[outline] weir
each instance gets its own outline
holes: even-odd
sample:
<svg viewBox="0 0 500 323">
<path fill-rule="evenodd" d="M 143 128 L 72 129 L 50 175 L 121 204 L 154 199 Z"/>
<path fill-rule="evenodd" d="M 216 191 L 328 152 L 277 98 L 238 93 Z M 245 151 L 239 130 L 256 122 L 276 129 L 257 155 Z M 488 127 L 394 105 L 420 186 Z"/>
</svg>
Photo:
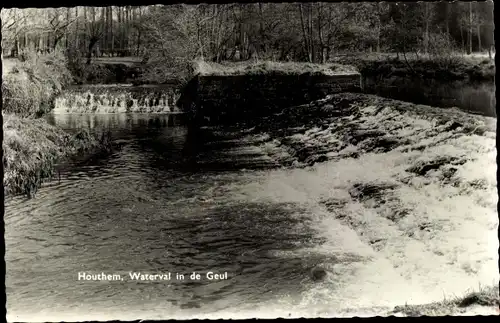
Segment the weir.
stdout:
<svg viewBox="0 0 500 323">
<path fill-rule="evenodd" d="M 170 87 L 150 86 L 101 86 L 91 86 L 70 88 L 61 95 L 55 99 L 53 114 L 80 113 L 174 113 L 182 112 L 176 107 L 176 103 L 178 95 L 175 90 Z"/>
<path fill-rule="evenodd" d="M 280 112 L 283 108 L 308 103 L 325 97 L 330 94 L 345 92 L 359 92 L 361 88 L 361 75 L 356 72 L 328 75 L 318 73 L 288 74 L 275 73 L 244 75 L 209 75 L 197 74 L 185 87 L 178 102 L 179 107 L 183 110 L 190 113 L 193 119 L 202 124 L 229 123 L 240 120 L 249 120 L 255 117 L 266 116 Z"/>
</svg>

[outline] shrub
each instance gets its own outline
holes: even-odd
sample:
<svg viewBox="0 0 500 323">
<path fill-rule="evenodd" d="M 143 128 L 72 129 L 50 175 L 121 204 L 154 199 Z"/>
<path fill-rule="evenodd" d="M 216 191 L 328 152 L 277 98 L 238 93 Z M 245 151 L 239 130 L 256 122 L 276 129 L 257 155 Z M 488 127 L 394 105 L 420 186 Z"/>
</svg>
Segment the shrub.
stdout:
<svg viewBox="0 0 500 323">
<path fill-rule="evenodd" d="M 430 33 L 428 41 L 428 50 L 429 58 L 433 60 L 442 68 L 446 69 L 457 64 L 460 59 L 456 54 L 456 51 L 454 43 L 450 35 L 443 33 Z"/>
<path fill-rule="evenodd" d="M 89 83 L 113 83 L 114 79 L 114 76 L 111 70 L 105 66 L 100 65 L 96 64 L 86 64 L 83 58 L 77 55 L 71 56 L 74 54 L 68 54 L 68 57 L 71 57 L 68 62 L 68 67 L 76 83 L 80 84 Z"/>
<path fill-rule="evenodd" d="M 160 84 L 175 81 L 185 85 L 192 77 L 194 72 L 191 62 L 186 60 L 178 60 L 174 62 L 170 60 L 151 60 L 144 68 L 144 69 L 137 81 L 144 83 L 151 83 Z"/>
<path fill-rule="evenodd" d="M 70 73 L 66 66 L 66 60 L 64 56 L 60 51 L 56 51 L 46 54 L 38 54 L 32 49 L 23 51 L 20 56 L 21 59 L 11 72 L 3 77 L 2 87 L 3 105 L 3 111 L 11 113 L 15 113 L 24 116 L 39 116 L 52 109 L 54 97 L 60 93 L 64 87 L 68 85 L 73 81 Z"/>
<path fill-rule="evenodd" d="M 25 194 L 29 197 L 33 197 L 44 180 L 52 177 L 55 163 L 64 158 L 98 149 L 110 150 L 110 132 L 96 133 L 83 130 L 75 134 L 69 134 L 62 130 L 49 124 L 44 119 L 22 118 L 12 114 L 3 114 L 4 139 L 2 145 L 3 152 L 4 182 L 4 194 Z"/>
</svg>

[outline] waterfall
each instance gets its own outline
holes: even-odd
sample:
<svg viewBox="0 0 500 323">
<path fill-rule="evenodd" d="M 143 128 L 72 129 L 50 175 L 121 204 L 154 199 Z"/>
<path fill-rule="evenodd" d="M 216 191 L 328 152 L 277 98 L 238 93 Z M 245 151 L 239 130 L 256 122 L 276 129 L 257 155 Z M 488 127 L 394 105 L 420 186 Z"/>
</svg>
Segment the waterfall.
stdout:
<svg viewBox="0 0 500 323">
<path fill-rule="evenodd" d="M 181 112 L 179 108 L 175 105 L 178 96 L 173 89 L 155 87 L 145 88 L 119 87 L 115 88 L 107 87 L 80 87 L 67 90 L 55 99 L 53 113 L 57 114 L 76 113 L 176 113 Z"/>
</svg>

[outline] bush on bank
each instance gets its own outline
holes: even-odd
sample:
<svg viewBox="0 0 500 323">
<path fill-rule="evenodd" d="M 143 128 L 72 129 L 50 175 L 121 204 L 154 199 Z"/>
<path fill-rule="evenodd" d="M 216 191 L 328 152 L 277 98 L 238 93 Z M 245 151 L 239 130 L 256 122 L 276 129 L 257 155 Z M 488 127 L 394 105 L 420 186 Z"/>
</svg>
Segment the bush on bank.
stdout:
<svg viewBox="0 0 500 323">
<path fill-rule="evenodd" d="M 38 118 L 52 109 L 55 97 L 62 92 L 63 88 L 73 81 L 72 75 L 66 65 L 67 61 L 63 53 L 56 51 L 46 54 L 39 54 L 34 51 L 26 51 L 20 55 L 20 59 L 9 62 L 11 66 L 3 75 L 2 88 L 3 141 L 4 195 L 25 194 L 29 197 L 33 197 L 44 180 L 52 177 L 55 163 L 75 155 L 90 153 L 95 150 L 110 150 L 110 138 L 108 133 L 90 133 L 84 130 L 72 135 L 49 124 L 43 119 Z"/>
<path fill-rule="evenodd" d="M 194 66 L 195 74 L 214 76 L 245 75 L 261 75 L 270 74 L 289 75 L 314 74 L 327 75 L 350 74 L 355 74 L 359 73 L 355 66 L 349 65 L 343 65 L 334 63 L 328 64 L 316 64 L 304 62 L 290 62 L 268 61 L 254 61 L 232 62 L 223 62 L 219 63 L 204 61 L 195 61 Z"/>
<path fill-rule="evenodd" d="M 435 56 L 431 57 L 407 53 L 405 59 L 401 54 L 399 58 L 394 54 L 374 54 L 357 55 L 355 54 L 335 57 L 332 61 L 343 64 L 350 64 L 356 66 L 363 75 L 384 77 L 395 76 L 415 76 L 429 78 L 446 81 L 453 80 L 488 81 L 494 81 L 496 70 L 494 60 L 479 56 L 464 56 L 453 54 L 442 56 Z"/>
<path fill-rule="evenodd" d="M 81 53 L 75 52 L 75 48 L 69 48 L 66 52 L 66 56 L 68 59 L 67 66 L 76 84 L 101 84 L 124 83 L 128 83 L 132 79 L 138 79 L 142 73 L 143 68 L 136 66 L 129 66 L 124 59 L 118 57 L 111 60 L 104 60 L 101 57 L 97 63 L 94 57 L 90 64 L 87 64 L 87 58 L 82 56 Z"/>
<path fill-rule="evenodd" d="M 39 54 L 34 51 L 26 51 L 20 57 L 20 61 L 12 67 L 10 73 L 3 75 L 2 88 L 3 111 L 9 113 L 14 113 L 18 115 L 27 117 L 40 116 L 49 111 L 53 108 L 53 100 L 62 90 L 66 86 L 72 82 L 72 77 L 70 72 L 66 66 L 66 58 L 60 51 L 56 51 L 46 54 Z"/>
<path fill-rule="evenodd" d="M 4 139 L 2 146 L 3 151 L 4 183 L 4 195 L 25 194 L 29 197 L 33 197 L 45 179 L 50 179 L 53 175 L 55 163 L 75 155 L 90 153 L 96 149 L 110 149 L 109 135 L 104 132 L 96 135 L 83 130 L 75 134 L 71 134 L 49 124 L 44 119 L 22 118 L 13 114 L 3 114 Z"/>
</svg>

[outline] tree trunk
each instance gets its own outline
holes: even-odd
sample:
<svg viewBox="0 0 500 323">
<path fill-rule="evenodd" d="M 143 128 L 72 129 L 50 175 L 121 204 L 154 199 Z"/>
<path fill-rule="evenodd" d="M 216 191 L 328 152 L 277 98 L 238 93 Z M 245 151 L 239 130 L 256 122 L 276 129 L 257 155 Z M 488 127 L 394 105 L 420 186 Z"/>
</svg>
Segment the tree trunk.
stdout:
<svg viewBox="0 0 500 323">
<path fill-rule="evenodd" d="M 109 23 L 109 7 L 105 7 L 104 15 L 105 13 L 104 26 L 105 26 L 103 36 L 104 34 L 104 38 L 103 45 L 104 49 L 103 52 L 106 52 L 109 56 L 110 42 Z"/>
<path fill-rule="evenodd" d="M 465 43 L 464 34 L 462 26 L 460 26 L 460 34 L 461 38 L 462 50 L 464 52 L 466 52 L 466 48 Z"/>
<path fill-rule="evenodd" d="M 42 53 L 44 53 L 47 51 L 48 35 L 48 31 L 44 31 L 42 34 L 41 40 L 41 44 L 40 48 Z M 50 19 L 49 15 L 49 11 L 46 11 L 44 17 L 46 20 Z"/>
<path fill-rule="evenodd" d="M 200 56 L 200 58 L 203 62 L 204 58 L 203 47 L 201 41 L 201 37 L 200 26 L 198 22 L 197 27 L 197 35 L 198 47 L 198 52 Z"/>
<path fill-rule="evenodd" d="M 85 6 L 83 7 L 84 11 L 84 19 L 83 21 L 85 34 L 89 32 L 89 26 L 88 17 L 87 13 L 88 7 Z M 83 48 L 87 47 L 87 37 L 84 37 L 83 40 Z"/>
<path fill-rule="evenodd" d="M 263 14 L 263 5 L 260 1 L 258 4 L 259 8 L 259 36 L 260 38 L 258 44 L 259 44 L 258 49 L 259 52 L 265 52 L 264 45 L 264 32 L 263 23 L 264 19 Z"/>
<path fill-rule="evenodd" d="M 302 3 L 299 3 L 299 7 L 301 24 L 302 28 L 304 43 L 307 56 L 309 59 L 311 62 L 309 54 L 310 53 L 309 48 L 306 30 L 305 27 L 303 11 Z"/>
<path fill-rule="evenodd" d="M 24 39 L 23 48 L 27 48 L 29 45 L 29 38 L 27 33 L 24 33 Z M 19 51 L 18 52 L 17 54 L 19 54 Z M 19 50 L 19 48 L 17 49 Z"/>
<path fill-rule="evenodd" d="M 86 64 L 89 65 L 91 64 L 91 60 L 92 52 L 94 45 L 97 43 L 98 39 L 99 38 L 91 38 L 89 44 L 88 48 L 87 59 Z"/>
<path fill-rule="evenodd" d="M 428 54 L 429 46 L 429 24 L 430 16 L 429 18 L 430 12 L 429 4 L 428 2 L 424 2 L 425 14 L 425 24 L 424 43 L 424 50 L 425 54 Z"/>
<path fill-rule="evenodd" d="M 79 32 L 78 15 L 78 7 L 75 7 L 75 41 L 75 46 L 78 50 L 79 48 Z"/>
<path fill-rule="evenodd" d="M 472 15 L 472 2 L 469 2 L 469 26 L 468 43 L 469 43 L 468 50 L 468 54 L 471 54 L 472 52 Z"/>
<path fill-rule="evenodd" d="M 321 63 L 324 64 L 326 60 L 325 44 L 324 43 L 321 26 L 322 22 L 322 3 L 318 3 L 318 13 L 317 17 L 318 23 L 317 22 L 318 30 L 318 35 L 320 46 L 321 54 L 320 52 Z"/>
<path fill-rule="evenodd" d="M 141 33 L 139 29 L 137 32 L 137 43 L 136 52 L 136 56 L 139 56 L 140 46 Z"/>
<path fill-rule="evenodd" d="M 450 18 L 449 20 L 450 12 L 450 3 L 446 1 L 444 3 L 446 7 L 445 11 L 446 11 L 445 25 L 446 29 L 447 36 L 451 35 L 450 34 Z"/>
<path fill-rule="evenodd" d="M 69 25 L 66 26 L 65 41 L 65 47 L 68 48 L 69 46 L 69 34 L 70 36 L 69 29 Z M 70 8 L 67 8 L 66 17 L 66 22 L 68 25 L 71 18 L 70 15 Z"/>
<path fill-rule="evenodd" d="M 481 52 L 482 52 L 481 34 L 481 29 L 480 31 L 481 23 L 479 7 L 478 3 L 476 3 L 476 7 L 477 25 L 477 31 L 478 47 L 478 51 Z"/>
<path fill-rule="evenodd" d="M 113 17 L 113 7 L 110 7 L 110 24 L 111 42 L 111 52 L 113 57 L 114 55 L 114 45 L 115 41 L 114 32 L 113 26 L 114 28 Z"/>
<path fill-rule="evenodd" d="M 63 38 L 63 35 L 55 35 L 54 38 L 53 46 L 53 50 L 56 50 L 58 42 Z"/>
<path fill-rule="evenodd" d="M 310 62 L 315 62 L 315 50 L 313 32 L 313 19 L 312 15 L 313 15 L 312 9 L 313 3 L 310 3 L 309 6 L 309 33 L 310 53 Z"/>
<path fill-rule="evenodd" d="M 122 36 L 123 32 L 123 20 L 122 9 L 121 7 L 117 7 L 118 13 L 118 52 L 122 52 L 121 51 L 123 48 Z"/>
<path fill-rule="evenodd" d="M 131 10 L 131 34 L 133 34 L 134 30 L 138 33 L 138 32 L 137 28 L 133 28 L 135 27 L 135 23 L 137 19 L 137 14 L 138 8 L 136 7 L 132 7 Z M 137 45 L 133 43 L 136 38 L 135 37 L 131 37 L 130 40 L 131 42 L 130 47 L 131 47 L 130 51 L 130 55 L 133 55 L 134 49 L 134 45 Z"/>
<path fill-rule="evenodd" d="M 101 45 L 100 47 L 102 48 L 100 52 L 104 54 L 106 52 L 107 40 L 107 30 L 106 17 L 106 13 L 107 7 L 102 7 L 101 10 L 101 26 L 103 33 L 103 35 Z"/>
<path fill-rule="evenodd" d="M 221 58 L 221 42 L 222 34 L 221 36 L 222 30 L 222 26 L 223 20 L 222 22 L 223 16 L 223 11 L 221 11 L 220 17 L 217 29 L 216 48 L 216 62 L 219 63 Z"/>
<path fill-rule="evenodd" d="M 216 30 L 217 24 L 218 9 L 218 5 L 214 4 L 213 6 L 211 23 L 210 44 L 210 51 L 211 49 L 210 56 L 213 58 L 216 53 L 217 47 L 217 34 Z"/>
<path fill-rule="evenodd" d="M 129 48 L 130 27 L 130 9 L 128 5 L 125 9 L 125 29 L 124 41 L 125 51 L 125 56 L 128 56 Z"/>
<path fill-rule="evenodd" d="M 477 30 L 478 46 L 478 51 L 481 52 L 482 52 L 481 34 L 480 29 L 480 24 L 478 24 L 477 26 Z"/>
<path fill-rule="evenodd" d="M 377 41 L 376 50 L 378 54 L 380 51 L 380 47 L 381 29 L 381 20 L 380 15 L 381 17 L 380 8 L 380 2 L 377 2 Z"/>
<path fill-rule="evenodd" d="M 11 56 L 16 57 L 17 57 L 20 51 L 20 46 L 19 42 L 18 37 L 16 37 L 14 47 L 15 51 L 13 56 L 11 52 Z M 2 52 L 3 54 L 3 49 Z"/>
</svg>

